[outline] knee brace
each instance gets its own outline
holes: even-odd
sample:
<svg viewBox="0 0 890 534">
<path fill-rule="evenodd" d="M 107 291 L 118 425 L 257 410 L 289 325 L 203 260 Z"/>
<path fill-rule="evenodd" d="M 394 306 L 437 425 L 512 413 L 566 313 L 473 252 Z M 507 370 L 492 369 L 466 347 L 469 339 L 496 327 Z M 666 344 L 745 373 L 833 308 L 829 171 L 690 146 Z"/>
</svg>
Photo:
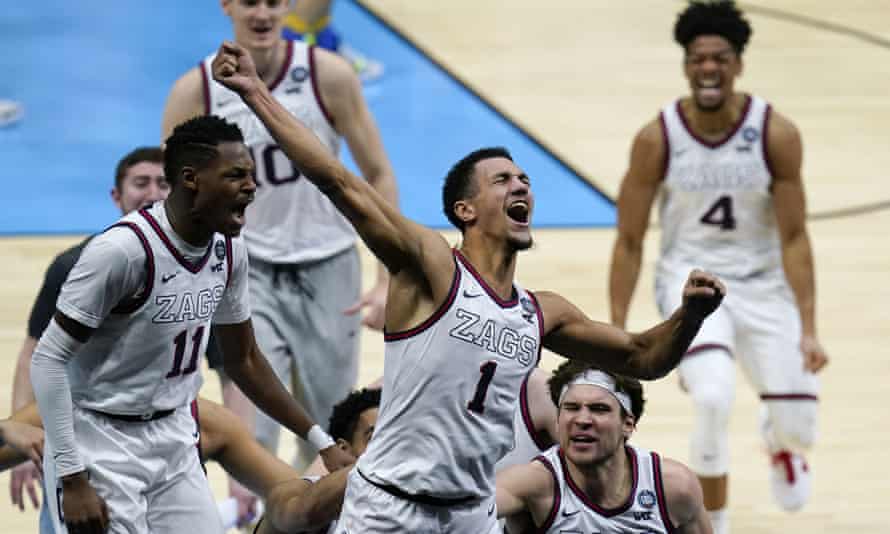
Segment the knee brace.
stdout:
<svg viewBox="0 0 890 534">
<path fill-rule="evenodd" d="M 728 427 L 734 396 L 734 362 L 724 350 L 716 349 L 697 354 L 681 364 L 681 373 L 685 386 L 693 401 L 695 420 L 690 442 L 690 466 L 699 476 L 719 476 L 728 472 L 729 459 Z"/>
<path fill-rule="evenodd" d="M 796 452 L 803 452 L 812 446 L 816 437 L 817 402 L 813 400 L 777 400 L 767 402 L 767 411 L 769 419 L 767 443 L 772 452 L 785 449 Z"/>
</svg>

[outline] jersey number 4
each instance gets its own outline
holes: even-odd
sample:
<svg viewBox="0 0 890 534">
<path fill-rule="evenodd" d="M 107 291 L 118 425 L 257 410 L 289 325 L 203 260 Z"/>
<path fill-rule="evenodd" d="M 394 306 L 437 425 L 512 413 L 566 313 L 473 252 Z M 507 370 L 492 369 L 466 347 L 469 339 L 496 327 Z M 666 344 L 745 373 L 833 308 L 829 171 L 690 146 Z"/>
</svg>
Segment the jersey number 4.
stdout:
<svg viewBox="0 0 890 534">
<path fill-rule="evenodd" d="M 484 411 L 484 403 L 488 388 L 494 376 L 497 367 L 497 363 L 493 361 L 487 361 L 481 365 L 480 370 L 481 376 L 476 387 L 475 393 L 472 399 L 467 405 L 468 410 L 481 415 Z"/>
<path fill-rule="evenodd" d="M 721 230 L 734 230 L 736 227 L 736 220 L 733 214 L 733 208 L 732 197 L 725 195 L 719 198 L 706 212 L 699 221 L 703 224 L 714 225 L 719 226 Z"/>
<path fill-rule="evenodd" d="M 205 327 L 200 325 L 196 330 L 192 337 L 192 348 L 188 366 L 183 370 L 182 365 L 188 339 L 188 330 L 184 330 L 177 335 L 174 339 L 174 357 L 173 366 L 166 376 L 167 379 L 183 375 L 187 375 L 196 371 L 198 359 Z"/>
</svg>

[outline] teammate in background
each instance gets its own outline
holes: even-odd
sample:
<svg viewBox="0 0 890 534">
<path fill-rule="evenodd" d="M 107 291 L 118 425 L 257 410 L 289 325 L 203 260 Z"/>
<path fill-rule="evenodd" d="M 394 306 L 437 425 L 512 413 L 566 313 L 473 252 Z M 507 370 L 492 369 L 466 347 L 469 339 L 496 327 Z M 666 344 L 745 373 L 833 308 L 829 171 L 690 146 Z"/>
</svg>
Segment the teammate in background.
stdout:
<svg viewBox="0 0 890 534">
<path fill-rule="evenodd" d="M 534 458 L 557 443 L 557 406 L 551 401 L 548 383 L 552 373 L 536 367 L 522 383 L 513 419 L 514 437 L 514 447 L 494 465 L 496 474 L 513 466 L 530 462 Z M 516 534 L 534 530 L 532 518 L 524 511 L 499 520 L 505 532 Z"/>
<path fill-rule="evenodd" d="M 236 414 L 216 403 L 200 397 L 195 401 L 193 414 L 197 419 L 200 435 L 198 446 L 202 463 L 215 460 L 225 470 L 259 496 L 266 498 L 283 483 L 293 488 L 291 482 L 300 478 L 299 473 L 263 448 L 253 437 L 252 433 Z M 0 472 L 30 459 L 36 461 L 41 460 L 43 438 L 42 423 L 35 403 L 30 403 L 6 420 L 0 420 Z M 342 501 L 342 488 L 337 496 L 326 489 L 331 484 L 345 487 L 345 481 L 334 478 L 319 481 L 320 477 L 313 477 L 318 483 L 301 487 L 295 496 L 300 502 L 288 510 L 294 515 L 289 519 L 290 523 L 315 531 L 328 525 L 338 512 Z M 51 527 L 40 533 L 54 533 Z M 10 446 L 2 447 L 4 439 Z"/>
<path fill-rule="evenodd" d="M 740 363 L 764 404 L 763 434 L 771 457 L 772 491 L 779 505 L 789 511 L 801 508 L 810 494 L 811 472 L 802 454 L 814 442 L 818 386 L 815 375 L 829 360 L 817 339 L 813 259 L 805 221 L 805 196 L 801 175 L 802 143 L 795 125 L 759 97 L 736 91 L 734 83 L 743 70 L 742 55 L 751 33 L 750 25 L 732 2 L 692 2 L 679 16 L 674 28 L 675 39 L 684 49 L 684 71 L 692 93 L 664 107 L 659 116 L 644 126 L 634 139 L 629 166 L 618 197 L 618 233 L 614 247 L 610 277 L 610 301 L 613 324 L 624 326 L 642 260 L 643 241 L 655 195 L 660 191 L 661 254 L 656 271 L 656 296 L 661 313 L 669 314 L 678 301 L 672 289 L 691 265 L 701 265 L 731 283 L 732 295 L 705 324 L 679 368 L 681 383 L 692 399 L 696 416 L 690 444 L 690 466 L 699 476 L 717 534 L 728 533 L 727 495 L 729 464 L 728 424 L 735 390 L 735 359 Z"/>
<path fill-rule="evenodd" d="M 525 511 L 530 512 L 538 532 L 626 532 L 710 534 L 712 530 L 703 504 L 701 489 L 695 475 L 680 463 L 627 443 L 640 420 L 644 406 L 643 389 L 639 381 L 601 371 L 587 363 L 572 361 L 561 364 L 550 381 L 550 394 L 558 409 L 559 443 L 529 463 L 513 467 L 497 475 L 497 507 L 499 516 Z"/>
<path fill-rule="evenodd" d="M 176 82 L 168 98 L 162 127 L 165 137 L 174 125 L 192 116 L 214 113 L 240 125 L 257 167 L 257 190 L 255 203 L 248 209 L 244 238 L 250 258 L 250 290 L 257 340 L 279 378 L 288 385 L 296 375 L 292 391 L 315 420 L 327 420 L 333 406 L 351 390 L 358 378 L 359 310 L 368 309 L 362 323 L 377 329 L 382 328 L 388 278 L 385 267 L 379 265 L 376 285 L 361 296 L 360 260 L 356 247 L 356 233 L 347 219 L 295 167 L 237 95 L 211 79 L 212 54 Z M 282 22 L 289 4 L 282 0 L 222 0 L 222 7 L 232 22 L 235 40 L 249 51 L 268 89 L 287 111 L 308 124 L 327 150 L 336 157 L 343 137 L 368 183 L 392 205 L 397 205 L 396 183 L 376 126 L 364 100 L 357 76 L 342 58 L 326 50 L 281 38 Z M 266 416 L 257 413 L 256 436 L 270 451 L 278 451 L 279 426 Z M 308 465 L 316 452 L 303 444 L 295 463 L 298 469 Z"/>
<path fill-rule="evenodd" d="M 197 359 L 206 346 L 206 333 L 214 322 L 228 373 L 251 400 L 296 433 L 309 436 L 332 466 L 339 467 L 350 460 L 310 418 L 279 382 L 255 343 L 247 298 L 247 254 L 238 235 L 244 223 L 244 213 L 254 194 L 253 166 L 239 127 L 212 116 L 196 118 L 177 127 L 165 145 L 165 174 L 172 188 L 168 199 L 129 215 L 87 244 L 62 289 L 54 318 L 39 340 L 30 364 L 32 384 L 47 434 L 44 478 L 48 494 L 61 497 L 48 500 L 56 531 L 88 532 L 110 530 L 174 532 L 186 523 L 193 532 L 219 532 L 220 522 L 207 480 L 193 451 L 198 435 L 189 407 L 202 382 Z"/>
<path fill-rule="evenodd" d="M 717 308 L 725 290 L 716 277 L 694 270 L 682 290 L 684 303 L 668 320 L 641 334 L 629 334 L 609 324 L 594 322 L 560 295 L 546 291 L 533 295 L 513 282 L 518 252 L 532 246 L 530 224 L 534 202 L 529 179 L 503 149 L 482 149 L 459 161 L 446 178 L 443 197 L 446 216 L 463 231 L 461 249 L 452 249 L 439 233 L 409 221 L 370 186 L 343 167 L 310 130 L 285 111 L 258 76 L 250 54 L 236 43 L 223 43 L 213 62 L 213 77 L 238 93 L 265 125 L 289 158 L 352 222 L 363 239 L 392 274 L 385 324 L 386 351 L 383 396 L 374 438 L 351 472 L 338 531 L 365 532 L 392 530 L 419 532 L 489 532 L 498 526 L 494 514 L 494 465 L 513 444 L 513 414 L 521 383 L 537 362 L 542 345 L 560 354 L 596 363 L 613 370 L 650 378 L 666 375 L 679 361 L 707 315 Z"/>
<path fill-rule="evenodd" d="M 90 237 L 56 256 L 46 271 L 43 283 L 31 310 L 26 335 L 19 353 L 15 370 L 12 389 L 12 413 L 35 401 L 30 379 L 29 372 L 31 356 L 40 336 L 50 322 L 61 287 Z M 112 200 L 123 214 L 166 197 L 169 187 L 163 173 L 163 153 L 158 147 L 139 147 L 125 155 L 116 166 L 114 184 L 110 194 Z M 10 475 L 10 492 L 13 504 L 24 510 L 23 490 L 26 490 L 34 507 L 40 507 L 36 485 L 40 470 L 34 464 L 29 462 L 15 468 Z"/>
<path fill-rule="evenodd" d="M 384 65 L 378 61 L 368 58 L 344 42 L 339 32 L 333 26 L 331 18 L 333 0 L 298 0 L 291 11 L 284 20 L 283 36 L 288 39 L 302 40 L 311 45 L 314 44 L 340 54 L 351 64 L 363 82 L 371 82 L 381 77 L 384 72 Z"/>
</svg>

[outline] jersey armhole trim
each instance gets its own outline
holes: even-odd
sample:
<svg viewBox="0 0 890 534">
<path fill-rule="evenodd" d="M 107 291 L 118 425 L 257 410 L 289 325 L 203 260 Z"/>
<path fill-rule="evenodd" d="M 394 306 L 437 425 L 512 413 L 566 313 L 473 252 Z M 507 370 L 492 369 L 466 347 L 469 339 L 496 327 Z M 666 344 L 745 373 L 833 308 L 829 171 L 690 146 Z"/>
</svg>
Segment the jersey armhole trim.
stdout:
<svg viewBox="0 0 890 534">
<path fill-rule="evenodd" d="M 144 234 L 136 224 L 129 222 L 119 222 L 108 228 L 125 227 L 130 229 L 135 233 L 141 244 L 146 254 L 146 279 L 145 284 L 140 293 L 124 299 L 111 309 L 111 313 L 118 314 L 129 314 L 134 312 L 140 308 L 147 300 L 152 291 L 155 277 L 155 262 L 152 250 L 148 241 Z"/>
<path fill-rule="evenodd" d="M 662 521 L 668 534 L 676 533 L 676 529 L 670 518 L 667 506 L 661 471 L 661 464 L 659 455 L 653 451 L 649 453 L 651 454 L 653 473 L 658 506 Z"/>
<path fill-rule="evenodd" d="M 526 375 L 526 378 L 523 382 L 520 391 L 520 409 L 523 422 L 527 432 L 535 445 L 540 451 L 544 451 L 549 447 L 544 444 L 542 438 L 536 430 L 534 426 L 530 411 L 528 400 L 528 381 L 534 369 Z"/>
<path fill-rule="evenodd" d="M 227 272 L 227 276 L 225 286 L 227 288 L 229 287 L 232 276 L 233 270 L 233 256 L 232 241 L 231 237 L 225 237 L 226 254 Z"/>
<path fill-rule="evenodd" d="M 428 329 L 446 313 L 456 299 L 457 291 L 460 285 L 461 275 L 460 269 L 455 259 L 454 269 L 454 273 L 451 286 L 448 294 L 445 300 L 431 316 L 415 327 L 405 330 L 394 332 L 387 332 L 384 328 L 384 341 L 387 342 L 403 340 L 417 335 Z"/>
<path fill-rule="evenodd" d="M 532 291 L 525 289 L 526 292 L 534 303 L 536 315 L 538 322 L 539 337 L 537 359 L 533 367 L 537 367 L 539 365 L 542 353 L 544 336 L 544 322 L 543 313 L 536 295 Z"/>
<path fill-rule="evenodd" d="M 538 529 L 538 533 L 546 533 L 553 524 L 561 505 L 561 490 L 559 480 L 554 467 L 545 456 L 539 455 L 532 459 L 541 463 L 550 473 L 553 479 L 554 486 L 553 499 L 549 513 L 542 524 Z"/>
<path fill-rule="evenodd" d="M 770 122 L 772 115 L 772 105 L 766 104 L 764 115 L 763 130 L 761 136 L 761 144 L 762 156 L 770 176 L 770 183 L 768 189 L 771 193 L 774 184 L 775 176 L 774 168 L 770 158 L 768 143 L 768 138 Z"/>
<path fill-rule="evenodd" d="M 308 50 L 308 59 L 311 83 L 314 97 L 319 108 L 329 125 L 335 132 L 337 131 L 333 117 L 328 110 L 324 103 L 323 97 L 319 88 L 317 68 L 315 60 L 316 45 L 311 45 Z"/>
<path fill-rule="evenodd" d="M 202 90 L 204 109 L 204 115 L 209 115 L 211 110 L 210 91 L 210 82 L 205 62 L 203 60 L 199 65 L 202 81 Z"/>
<path fill-rule="evenodd" d="M 668 175 L 670 160 L 670 139 L 668 133 L 666 118 L 665 119 L 664 111 L 659 112 L 659 122 L 663 140 L 664 142 L 664 154 L 662 160 L 663 167 L 660 181 L 664 182 Z"/>
</svg>

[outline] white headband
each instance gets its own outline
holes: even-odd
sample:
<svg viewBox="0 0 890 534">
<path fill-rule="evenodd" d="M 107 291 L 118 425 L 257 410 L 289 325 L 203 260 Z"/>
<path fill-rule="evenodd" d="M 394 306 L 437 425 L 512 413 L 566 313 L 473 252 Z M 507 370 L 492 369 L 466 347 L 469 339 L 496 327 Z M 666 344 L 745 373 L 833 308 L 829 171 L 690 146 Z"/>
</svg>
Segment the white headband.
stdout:
<svg viewBox="0 0 890 534">
<path fill-rule="evenodd" d="M 632 406 L 630 398 L 626 393 L 617 390 L 614 378 L 610 375 L 601 371 L 589 369 L 578 375 L 564 386 L 559 397 L 560 406 L 569 388 L 574 385 L 591 385 L 599 387 L 609 392 L 618 402 L 627 413 L 633 415 Z"/>
</svg>

